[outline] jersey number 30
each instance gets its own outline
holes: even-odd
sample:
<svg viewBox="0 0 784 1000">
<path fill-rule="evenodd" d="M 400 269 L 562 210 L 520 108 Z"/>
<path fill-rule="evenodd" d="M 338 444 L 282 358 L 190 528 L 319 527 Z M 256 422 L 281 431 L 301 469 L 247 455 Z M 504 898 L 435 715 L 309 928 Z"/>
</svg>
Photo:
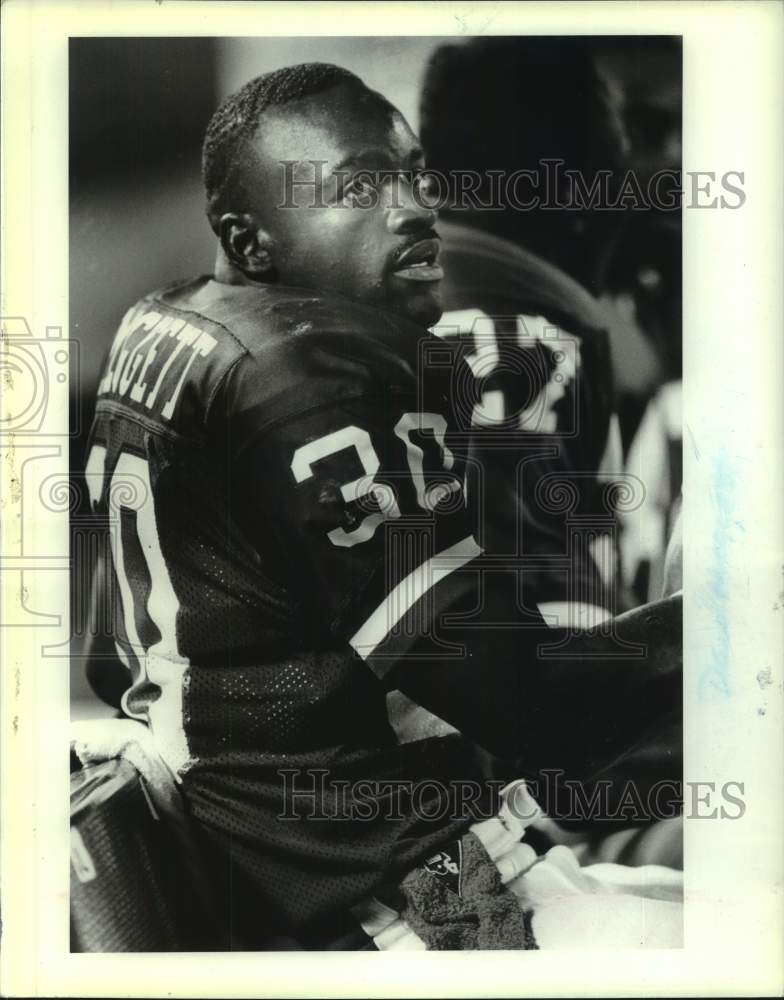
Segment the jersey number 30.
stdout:
<svg viewBox="0 0 784 1000">
<path fill-rule="evenodd" d="M 383 520 L 401 518 L 398 501 L 391 487 L 374 479 L 380 467 L 380 461 L 367 431 L 355 425 L 350 425 L 306 444 L 296 450 L 291 463 L 291 469 L 296 482 L 301 483 L 314 476 L 313 465 L 328 457 L 350 448 L 354 449 L 363 469 L 363 475 L 341 486 L 341 494 L 347 504 L 372 494 L 380 509 L 367 514 L 356 528 L 350 531 L 338 527 L 328 532 L 328 537 L 333 544 L 340 547 L 350 547 L 369 540 Z M 446 420 L 438 413 L 405 413 L 395 426 L 394 433 L 405 445 L 407 462 L 416 493 L 417 502 L 422 509 L 432 512 L 448 495 L 461 489 L 461 485 L 455 477 L 439 478 L 438 482 L 428 485 L 425 478 L 423 448 L 412 440 L 412 432 L 421 432 L 433 437 L 438 447 L 441 470 L 451 470 L 454 464 L 454 456 L 445 443 L 444 439 L 447 428 Z"/>
</svg>

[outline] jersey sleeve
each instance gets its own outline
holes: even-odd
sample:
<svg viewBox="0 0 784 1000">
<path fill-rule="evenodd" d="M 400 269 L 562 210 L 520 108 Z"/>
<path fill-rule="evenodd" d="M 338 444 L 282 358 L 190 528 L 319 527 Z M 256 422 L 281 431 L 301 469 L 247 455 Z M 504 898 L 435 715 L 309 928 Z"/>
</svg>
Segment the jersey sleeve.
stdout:
<svg viewBox="0 0 784 1000">
<path fill-rule="evenodd" d="M 233 374 L 227 385 L 230 412 L 241 411 L 242 438 L 229 431 L 227 447 L 233 454 L 228 472 L 247 533 L 259 554 L 262 569 L 283 582 L 297 609 L 297 628 L 308 645 L 349 644 L 380 678 L 410 652 L 442 654 L 437 623 L 448 610 L 470 601 L 477 588 L 471 572 L 481 553 L 466 512 L 462 461 L 451 448 L 447 418 L 419 396 L 414 385 L 381 385 L 364 378 L 345 383 L 335 399 L 313 394 L 312 383 L 306 407 L 248 435 L 247 406 L 238 402 L 250 395 L 245 381 L 254 377 L 251 367 Z M 298 387 L 303 400 L 307 386 Z"/>
<path fill-rule="evenodd" d="M 457 657 L 450 663 L 429 662 L 412 657 L 398 665 L 390 678 L 405 694 L 502 759 L 517 762 L 521 773 L 531 774 L 548 769 L 561 770 L 568 778 L 589 782 L 611 771 L 645 782 L 653 772 L 655 780 L 682 779 L 682 596 L 674 596 L 631 610 L 593 630 L 577 632 L 519 621 L 502 627 L 488 622 L 481 634 L 481 657 Z"/>
</svg>

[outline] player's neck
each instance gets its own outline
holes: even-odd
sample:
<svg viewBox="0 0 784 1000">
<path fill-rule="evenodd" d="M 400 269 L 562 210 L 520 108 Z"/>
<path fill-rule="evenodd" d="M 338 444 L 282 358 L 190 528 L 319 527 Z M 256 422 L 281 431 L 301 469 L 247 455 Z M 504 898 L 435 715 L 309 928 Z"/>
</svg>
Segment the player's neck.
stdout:
<svg viewBox="0 0 784 1000">
<path fill-rule="evenodd" d="M 243 285 L 256 286 L 259 284 L 251 280 L 231 262 L 219 242 L 217 250 L 214 268 L 214 279 L 218 282 L 233 285 Z"/>
</svg>

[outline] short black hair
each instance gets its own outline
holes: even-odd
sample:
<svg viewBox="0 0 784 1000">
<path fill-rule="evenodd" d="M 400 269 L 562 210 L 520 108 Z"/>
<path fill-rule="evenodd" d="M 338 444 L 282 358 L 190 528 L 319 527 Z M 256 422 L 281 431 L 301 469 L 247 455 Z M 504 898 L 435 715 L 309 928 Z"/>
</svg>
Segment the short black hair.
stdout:
<svg viewBox="0 0 784 1000">
<path fill-rule="evenodd" d="M 450 170 L 535 169 L 543 158 L 564 159 L 567 170 L 618 169 L 624 161 L 627 141 L 620 116 L 609 87 L 595 65 L 596 38 L 588 36 L 496 36 L 442 46 L 434 52 L 427 67 L 421 99 L 421 137 L 429 168 L 448 174 Z"/>
<path fill-rule="evenodd" d="M 207 214 L 213 228 L 217 233 L 217 221 L 220 215 L 230 207 L 227 201 L 246 161 L 247 142 L 256 132 L 262 116 L 269 108 L 281 106 L 341 84 L 350 82 L 365 87 L 355 74 L 339 66 L 323 63 L 303 63 L 268 72 L 253 79 L 225 100 L 214 113 L 207 127 L 202 150 L 202 175 L 207 198 Z"/>
</svg>

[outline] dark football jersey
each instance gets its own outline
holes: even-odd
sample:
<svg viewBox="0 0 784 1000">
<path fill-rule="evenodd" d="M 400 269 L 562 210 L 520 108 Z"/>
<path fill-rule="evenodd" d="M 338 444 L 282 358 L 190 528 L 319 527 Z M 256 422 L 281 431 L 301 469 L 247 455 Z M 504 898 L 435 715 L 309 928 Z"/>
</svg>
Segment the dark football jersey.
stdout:
<svg viewBox="0 0 784 1000">
<path fill-rule="evenodd" d="M 482 543 L 486 551 L 511 552 L 524 558 L 526 587 L 532 602 L 591 606 L 614 611 L 612 588 L 617 558 L 611 478 L 622 472 L 619 429 L 614 414 L 613 382 L 608 341 L 598 304 L 586 290 L 553 265 L 505 240 L 453 222 L 441 222 L 444 314 L 434 331 L 440 338 L 464 345 L 460 356 L 469 364 L 475 381 L 462 393 L 456 415 L 462 430 L 471 429 L 473 438 L 472 470 L 484 510 Z M 571 622 L 586 627 L 591 621 L 579 618 Z"/>
<path fill-rule="evenodd" d="M 422 362 L 434 337 L 386 313 L 300 290 L 229 285 L 204 277 L 146 297 L 125 315 L 101 378 L 86 471 L 94 508 L 109 523 L 116 613 L 113 637 L 130 676 L 123 709 L 151 726 L 161 753 L 180 782 L 191 811 L 211 843 L 227 898 L 226 927 L 243 911 L 243 934 L 253 925 L 259 940 L 274 932 L 312 923 L 397 878 L 495 804 L 484 797 L 468 810 L 455 801 L 459 782 L 477 777 L 472 748 L 457 735 L 399 745 L 387 718 L 385 675 L 408 654 L 436 659 L 462 654 L 438 632 L 443 609 L 472 610 L 477 587 L 473 567 L 480 552 L 466 508 L 463 488 L 465 449 L 449 411 L 454 365 Z"/>
</svg>

